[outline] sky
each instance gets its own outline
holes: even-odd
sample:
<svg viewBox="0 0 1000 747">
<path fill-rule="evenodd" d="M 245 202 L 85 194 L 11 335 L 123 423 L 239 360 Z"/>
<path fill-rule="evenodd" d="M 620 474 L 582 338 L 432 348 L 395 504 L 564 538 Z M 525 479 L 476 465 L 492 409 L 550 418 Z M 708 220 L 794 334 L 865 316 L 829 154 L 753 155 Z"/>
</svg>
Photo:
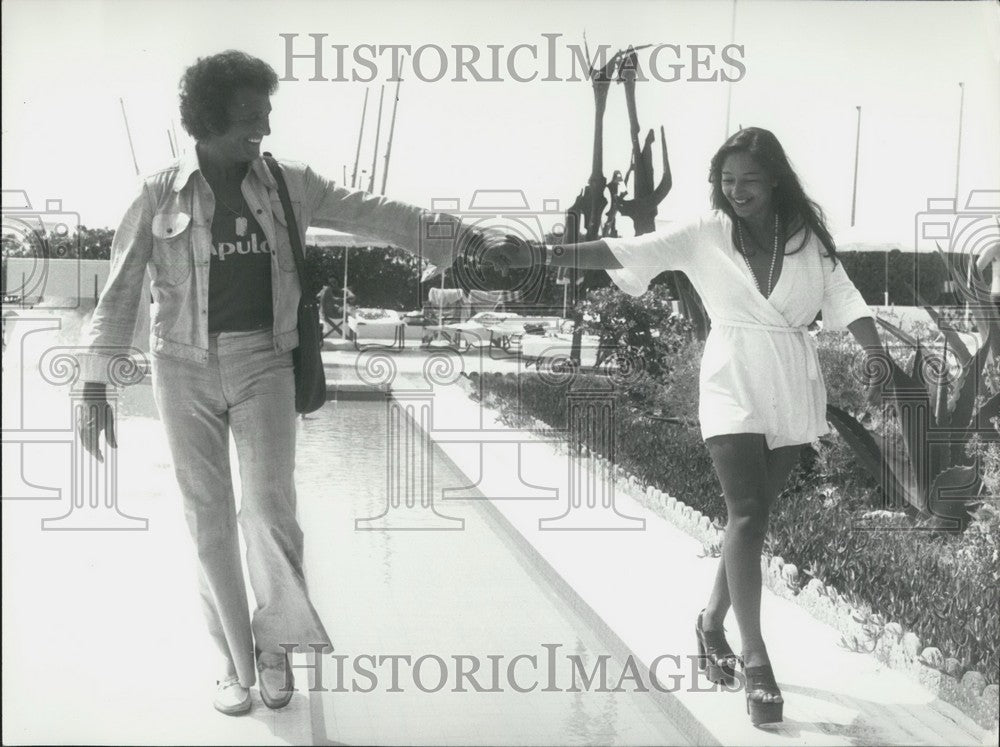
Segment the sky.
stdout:
<svg viewBox="0 0 1000 747">
<path fill-rule="evenodd" d="M 546 2 L 234 2 L 175 0 L 5 0 L 3 6 L 3 190 L 25 190 L 36 211 L 54 199 L 87 226 L 116 226 L 137 185 L 120 102 L 124 103 L 140 172 L 157 170 L 172 159 L 167 130 L 176 130 L 181 148 L 193 148 L 177 114 L 177 81 L 195 58 L 234 47 L 267 60 L 284 80 L 273 98 L 272 133 L 263 146 L 277 156 L 305 162 L 337 182 L 352 178 L 365 90 L 370 94 L 360 167 L 365 182 L 376 157 L 376 191 L 380 187 L 393 98 L 391 51 L 376 56 L 376 76 L 370 83 L 349 78 L 370 76 L 369 68 L 350 61 L 362 44 L 423 46 L 420 75 L 403 64 L 386 194 L 427 208 L 442 198 L 465 211 L 475 190 L 521 190 L 546 229 L 555 224 L 590 176 L 594 121 L 593 94 L 587 81 L 541 79 L 571 76 L 572 45 L 606 45 L 613 51 L 631 44 L 676 45 L 658 52 L 658 76 L 636 84 L 641 131 L 656 128 L 654 167 L 659 178 L 659 126 L 665 129 L 675 186 L 660 206 L 660 219 L 670 220 L 708 209 L 708 164 L 728 131 L 755 124 L 776 133 L 810 194 L 824 209 L 835 235 L 913 243 L 914 220 L 931 198 L 955 196 L 960 107 L 963 120 L 958 191 L 961 205 L 971 189 L 1000 189 L 1000 10 L 993 2 L 731 2 L 590 2 L 550 0 Z M 630 144 L 623 88 L 614 85 L 605 114 L 604 175 L 629 168 Z M 288 38 L 296 54 L 313 51 L 313 34 L 322 34 L 324 76 L 337 77 L 336 45 L 344 49 L 343 80 L 313 80 L 313 60 L 286 61 Z M 487 80 L 457 80 L 456 44 L 480 51 L 478 69 Z M 850 228 L 858 106 L 861 110 L 856 225 Z M 535 80 L 516 81 L 504 63 L 518 44 L 536 45 L 537 61 L 524 48 L 514 54 L 513 74 Z M 373 152 L 380 85 L 385 91 L 379 151 Z M 743 67 L 725 63 L 721 50 L 732 43 L 742 48 L 730 53 Z M 489 45 L 499 51 L 499 76 L 491 74 Z M 692 80 L 713 73 L 739 78 L 735 82 Z M 445 75 L 434 82 L 439 64 L 436 47 L 445 54 Z M 648 50 L 639 53 L 640 65 L 650 66 Z M 706 67 L 692 64 L 696 53 L 708 60 Z"/>
</svg>

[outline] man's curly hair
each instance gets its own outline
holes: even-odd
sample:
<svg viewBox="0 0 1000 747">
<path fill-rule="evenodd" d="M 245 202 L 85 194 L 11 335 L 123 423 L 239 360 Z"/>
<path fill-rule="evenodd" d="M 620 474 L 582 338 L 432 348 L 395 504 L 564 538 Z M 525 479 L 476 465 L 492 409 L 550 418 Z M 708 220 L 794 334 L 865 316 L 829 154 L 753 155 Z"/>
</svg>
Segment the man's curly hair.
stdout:
<svg viewBox="0 0 1000 747">
<path fill-rule="evenodd" d="M 237 50 L 229 50 L 211 56 L 198 59 L 196 63 L 187 68 L 180 82 L 180 107 L 182 126 L 197 142 L 217 133 L 225 132 L 230 126 L 227 110 L 235 91 L 241 87 L 272 95 L 278 87 L 278 78 L 274 70 L 268 63 Z"/>
</svg>

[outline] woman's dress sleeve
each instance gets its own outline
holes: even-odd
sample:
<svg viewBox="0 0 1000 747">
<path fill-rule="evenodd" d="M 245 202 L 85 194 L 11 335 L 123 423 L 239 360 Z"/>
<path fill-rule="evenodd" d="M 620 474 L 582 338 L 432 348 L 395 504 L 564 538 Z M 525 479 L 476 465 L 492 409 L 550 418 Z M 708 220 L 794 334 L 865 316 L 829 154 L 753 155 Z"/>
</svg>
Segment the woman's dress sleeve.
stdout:
<svg viewBox="0 0 1000 747">
<path fill-rule="evenodd" d="M 612 253 L 622 266 L 622 269 L 606 270 L 618 289 L 637 297 L 646 291 L 651 280 L 662 272 L 668 270 L 688 271 L 693 264 L 699 239 L 704 228 L 704 218 L 699 218 L 674 225 L 667 229 L 632 238 L 605 239 Z"/>
<path fill-rule="evenodd" d="M 830 258 L 823 257 L 824 293 L 821 307 L 824 330 L 843 330 L 851 323 L 860 318 L 873 315 L 872 311 L 844 269 L 843 261 L 838 260 L 835 267 Z"/>
</svg>

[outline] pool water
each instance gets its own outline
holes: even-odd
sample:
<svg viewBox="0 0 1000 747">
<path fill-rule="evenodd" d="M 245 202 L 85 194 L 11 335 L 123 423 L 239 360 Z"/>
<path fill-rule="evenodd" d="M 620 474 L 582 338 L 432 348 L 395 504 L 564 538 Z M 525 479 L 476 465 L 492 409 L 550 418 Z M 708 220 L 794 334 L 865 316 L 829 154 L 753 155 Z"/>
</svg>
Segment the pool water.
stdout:
<svg viewBox="0 0 1000 747">
<path fill-rule="evenodd" d="M 306 535 L 306 571 L 312 599 L 325 623 L 343 667 L 339 680 L 334 658 L 325 657 L 322 687 L 348 690 L 312 694 L 320 703 L 314 722 L 314 737 L 345 743 L 398 744 L 683 744 L 686 739 L 672 727 L 651 694 L 633 691 L 630 680 L 623 683 L 624 692 L 599 692 L 595 681 L 588 692 L 577 679 L 581 692 L 567 692 L 573 681 L 568 655 L 578 655 L 589 673 L 600 655 L 607 655 L 608 689 L 614 689 L 623 670 L 622 659 L 611 654 L 566 601 L 543 578 L 527 554 L 502 531 L 492 510 L 480 500 L 439 502 L 442 489 L 467 485 L 467 481 L 434 446 L 433 465 L 435 503 L 441 513 L 466 520 L 460 531 L 358 531 L 354 521 L 379 515 L 386 506 L 386 405 L 384 401 L 333 402 L 300 423 L 297 469 L 300 520 Z M 456 655 L 472 656 L 481 666 L 475 678 L 488 692 L 479 692 L 465 679 L 466 692 L 457 692 Z M 438 656 L 445 666 L 426 658 L 417 678 L 411 666 L 399 658 L 397 686 L 393 688 L 390 659 L 378 658 L 393 656 Z M 507 666 L 519 654 L 536 657 L 537 671 L 523 658 L 516 666 L 512 680 Z M 375 672 L 377 684 L 354 672 L 360 656 L 362 668 Z M 511 684 L 526 688 L 538 683 L 531 693 L 516 692 Z M 546 667 L 551 652 L 556 652 L 557 666 Z M 544 691 L 554 671 L 556 690 Z"/>
</svg>

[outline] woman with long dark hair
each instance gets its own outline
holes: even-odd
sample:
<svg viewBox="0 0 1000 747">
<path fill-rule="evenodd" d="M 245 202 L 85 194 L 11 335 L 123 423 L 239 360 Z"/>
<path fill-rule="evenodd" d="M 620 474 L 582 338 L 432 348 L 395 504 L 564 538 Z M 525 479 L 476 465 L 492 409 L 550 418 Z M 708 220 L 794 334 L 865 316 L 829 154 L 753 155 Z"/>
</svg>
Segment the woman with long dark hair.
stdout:
<svg viewBox="0 0 1000 747">
<path fill-rule="evenodd" d="M 868 356 L 885 356 L 870 310 L 842 267 L 820 208 L 807 197 L 777 138 L 767 130 L 747 127 L 727 140 L 712 159 L 710 170 L 712 213 L 671 229 L 634 238 L 607 239 L 566 246 L 544 247 L 511 240 L 492 244 L 480 259 L 500 267 L 525 267 L 541 260 L 559 266 L 606 270 L 621 289 L 635 296 L 645 292 L 650 281 L 664 270 L 684 271 L 701 296 L 712 323 L 701 364 L 699 413 L 701 430 L 725 495 L 728 517 L 722 559 L 706 606 L 698 616 L 695 631 L 703 668 L 715 683 L 732 680 L 738 662 L 745 669 L 747 708 L 755 724 L 781 721 L 783 700 L 774 675 L 760 626 L 761 575 L 760 560 L 770 509 L 799 458 L 801 447 L 827 432 L 825 388 L 809 326 L 821 311 L 825 329 L 849 328 Z M 742 656 L 736 658 L 723 633 L 723 622 L 730 607 L 734 609 L 741 636 Z"/>
</svg>

